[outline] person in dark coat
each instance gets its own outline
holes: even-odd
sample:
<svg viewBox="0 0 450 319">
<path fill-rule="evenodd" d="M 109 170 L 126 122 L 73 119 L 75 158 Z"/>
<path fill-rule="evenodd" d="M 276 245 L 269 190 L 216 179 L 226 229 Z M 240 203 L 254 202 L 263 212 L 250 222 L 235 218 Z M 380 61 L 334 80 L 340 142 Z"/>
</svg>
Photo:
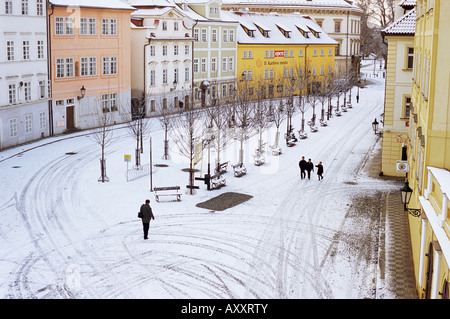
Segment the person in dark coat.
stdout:
<svg viewBox="0 0 450 319">
<path fill-rule="evenodd" d="M 314 171 L 314 165 L 311 161 L 311 159 L 309 159 L 307 163 L 306 169 L 308 173 L 308 179 L 310 179 L 311 171 Z"/>
<path fill-rule="evenodd" d="M 317 165 L 316 164 L 317 170 L 318 180 L 321 181 L 319 180 L 323 179 L 323 167 L 322 162 L 318 162 L 320 163 Z"/>
<path fill-rule="evenodd" d="M 179 104 L 180 114 L 183 114 L 183 109 L 184 105 L 182 101 L 179 101 Z"/>
<path fill-rule="evenodd" d="M 144 239 L 148 239 L 148 233 L 150 225 L 150 220 L 152 219 L 154 220 L 155 219 L 150 206 L 150 201 L 151 200 L 147 199 L 144 204 L 141 205 L 140 211 L 142 214 L 142 219 L 144 235 Z"/>
<path fill-rule="evenodd" d="M 304 156 L 302 156 L 302 158 L 299 162 L 300 171 L 301 179 L 304 179 L 306 175 L 305 172 L 307 168 L 307 166 L 308 166 Z"/>
</svg>

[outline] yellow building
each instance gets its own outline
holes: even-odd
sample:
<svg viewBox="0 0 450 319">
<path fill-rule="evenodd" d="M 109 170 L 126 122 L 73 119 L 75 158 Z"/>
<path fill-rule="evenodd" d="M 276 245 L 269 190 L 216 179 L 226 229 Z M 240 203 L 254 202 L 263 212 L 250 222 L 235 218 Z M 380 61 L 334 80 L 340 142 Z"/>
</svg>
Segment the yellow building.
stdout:
<svg viewBox="0 0 450 319">
<path fill-rule="evenodd" d="M 450 188 L 450 99 L 449 95 L 450 79 L 450 43 L 448 33 L 450 29 L 450 20 L 448 16 L 450 9 L 450 0 L 417 0 L 416 7 L 416 24 L 414 44 L 415 63 L 412 74 L 413 80 L 411 95 L 412 104 L 410 118 L 408 149 L 408 161 L 410 169 L 407 175 L 407 183 L 412 191 L 412 196 L 408 206 L 408 210 L 416 210 L 421 214 L 418 218 L 410 215 L 409 220 L 415 272 L 418 293 L 421 298 L 449 298 L 450 227 L 450 219 L 448 203 Z"/>
<path fill-rule="evenodd" d="M 257 88 L 262 85 L 265 89 L 266 97 L 275 97 L 284 92 L 292 79 L 296 79 L 309 75 L 313 81 L 321 82 L 325 77 L 333 75 L 335 64 L 335 49 L 337 42 L 329 37 L 312 19 L 295 14 L 286 14 L 282 15 L 246 12 L 240 11 L 236 12 L 228 11 L 223 13 L 230 19 L 239 21 L 239 25 L 237 33 L 238 46 L 237 51 L 237 82 L 247 81 L 249 87 Z M 255 93 L 254 89 L 250 93 Z"/>
<path fill-rule="evenodd" d="M 111 115 L 111 124 L 122 122 L 126 119 L 122 113 L 131 109 L 131 80 L 130 15 L 134 8 L 119 0 L 100 1 L 94 0 L 88 2 L 84 0 L 51 0 L 49 11 L 49 36 L 50 53 L 52 105 L 51 120 L 55 134 L 61 133 L 67 130 L 92 128 L 99 126 L 99 115 L 106 112 Z"/>
<path fill-rule="evenodd" d="M 386 75 L 386 86 L 384 112 L 382 151 L 382 171 L 384 175 L 393 176 L 405 176 L 405 173 L 397 169 L 397 163 L 400 161 L 406 161 L 407 153 L 406 154 L 409 121 L 411 101 L 411 92 L 412 76 L 414 57 L 414 43 L 415 21 L 416 17 L 413 3 L 416 0 L 397 0 L 398 4 L 396 12 L 395 21 L 381 32 L 386 43 L 388 43 Z"/>
</svg>

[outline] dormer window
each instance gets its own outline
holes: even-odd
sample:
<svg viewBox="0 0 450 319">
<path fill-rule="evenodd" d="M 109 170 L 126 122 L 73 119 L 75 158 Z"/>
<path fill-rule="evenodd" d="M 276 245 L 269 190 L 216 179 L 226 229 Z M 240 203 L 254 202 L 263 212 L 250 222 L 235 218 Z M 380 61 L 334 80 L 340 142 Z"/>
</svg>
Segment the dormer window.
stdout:
<svg viewBox="0 0 450 319">
<path fill-rule="evenodd" d="M 252 30 L 241 24 L 241 26 L 246 33 L 249 37 L 254 37 L 254 31 L 256 30 Z"/>
<path fill-rule="evenodd" d="M 309 27 L 308 28 L 311 32 L 316 38 L 320 38 L 320 32 L 313 29 Z"/>
<path fill-rule="evenodd" d="M 270 31 L 269 29 L 256 24 L 255 22 L 255 24 L 256 26 L 260 32 L 265 38 L 269 38 L 269 31 Z"/>
<path fill-rule="evenodd" d="M 300 32 L 305 38 L 309 38 L 309 32 L 305 30 L 304 30 L 301 28 L 297 26 L 297 27 Z"/>
<path fill-rule="evenodd" d="M 291 37 L 290 35 L 291 31 L 286 29 L 287 28 L 282 27 L 278 25 L 277 26 L 280 31 L 286 38 L 290 38 Z"/>
</svg>

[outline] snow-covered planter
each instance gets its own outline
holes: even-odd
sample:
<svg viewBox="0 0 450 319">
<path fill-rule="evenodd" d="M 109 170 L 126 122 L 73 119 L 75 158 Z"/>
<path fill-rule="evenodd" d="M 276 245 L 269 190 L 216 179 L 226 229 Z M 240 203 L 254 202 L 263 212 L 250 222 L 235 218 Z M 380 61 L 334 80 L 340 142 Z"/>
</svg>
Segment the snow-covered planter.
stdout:
<svg viewBox="0 0 450 319">
<path fill-rule="evenodd" d="M 280 156 L 278 155 L 282 154 L 282 150 L 280 146 L 271 146 L 272 151 L 272 155 L 276 156 Z"/>
<path fill-rule="evenodd" d="M 317 132 L 318 131 L 318 127 L 314 125 L 311 125 L 310 128 L 311 132 Z"/>
<path fill-rule="evenodd" d="M 327 126 L 328 124 L 327 125 L 327 121 L 323 120 L 320 120 L 320 125 L 323 126 Z"/>
<path fill-rule="evenodd" d="M 300 139 L 306 139 L 307 137 L 307 133 L 304 131 L 299 131 L 299 135 Z"/>
</svg>

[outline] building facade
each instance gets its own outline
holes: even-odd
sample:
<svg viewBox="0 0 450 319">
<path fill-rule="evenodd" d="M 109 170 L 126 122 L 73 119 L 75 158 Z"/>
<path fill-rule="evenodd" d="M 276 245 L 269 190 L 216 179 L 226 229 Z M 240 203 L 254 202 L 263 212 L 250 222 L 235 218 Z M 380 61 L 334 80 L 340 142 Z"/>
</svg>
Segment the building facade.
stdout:
<svg viewBox="0 0 450 319">
<path fill-rule="evenodd" d="M 130 15 L 134 8 L 119 0 L 99 1 L 69 0 L 52 0 L 49 10 L 49 35 L 52 95 L 51 123 L 55 134 L 78 129 L 84 129 L 98 127 L 103 113 L 109 113 L 111 124 L 123 122 L 129 119 L 131 107 L 131 45 Z"/>
<path fill-rule="evenodd" d="M 148 116 L 160 109 L 178 110 L 180 100 L 185 108 L 190 108 L 192 92 L 192 66 L 193 44 L 192 32 L 193 20 L 187 17 L 179 7 L 173 3 L 165 1 L 147 1 L 146 6 L 139 2 L 129 1 L 137 10 L 132 13 L 131 37 L 132 57 L 132 96 L 140 99 L 144 93 L 147 102 L 146 107 L 146 115 Z"/>
<path fill-rule="evenodd" d="M 44 137 L 49 135 L 49 108 L 47 50 L 46 0 L 7 0 L 1 2 L 0 9 L 0 137 L 0 149 L 17 145 Z"/>
<path fill-rule="evenodd" d="M 214 104 L 219 98 L 226 100 L 233 94 L 236 82 L 236 71 L 237 47 L 236 34 L 238 25 L 237 21 L 230 20 L 222 16 L 222 12 L 221 7 L 223 3 L 219 0 L 188 0 L 182 3 L 178 3 L 180 7 L 186 15 L 195 22 L 192 28 L 193 46 L 193 62 L 192 66 L 193 70 L 193 100 L 194 106 L 206 106 Z"/>
<path fill-rule="evenodd" d="M 247 8 L 251 11 L 257 12 L 287 14 L 294 13 L 299 13 L 303 15 L 307 15 L 314 19 L 324 32 L 337 41 L 337 45 L 335 49 L 336 65 L 336 73 L 345 74 L 352 66 L 358 65 L 357 60 L 360 53 L 360 28 L 361 18 L 363 11 L 358 7 L 345 0 L 324 0 L 320 1 L 302 0 L 293 0 L 278 2 L 263 0 L 249 0 L 245 1 L 233 0 L 223 0 L 223 9 L 236 11 Z"/>
<path fill-rule="evenodd" d="M 412 73 L 411 105 L 408 147 L 408 157 L 409 171 L 407 175 L 407 182 L 412 191 L 412 196 L 407 209 L 417 209 L 420 214 L 419 218 L 410 215 L 409 219 L 413 256 L 418 294 L 422 298 L 449 298 L 449 273 L 450 252 L 450 219 L 448 201 L 450 173 L 450 105 L 449 92 L 450 82 L 449 47 L 450 43 L 448 33 L 450 22 L 447 15 L 450 10 L 450 2 L 446 0 L 416 0 L 416 22 L 414 44 L 414 65 Z"/>
<path fill-rule="evenodd" d="M 223 13 L 231 19 L 239 21 L 240 26 L 237 33 L 238 48 L 237 52 L 237 67 L 238 81 L 252 83 L 247 85 L 255 89 L 259 87 L 264 91 L 263 97 L 267 98 L 280 96 L 289 92 L 298 93 L 298 79 L 305 78 L 307 74 L 312 81 L 321 82 L 327 77 L 331 78 L 335 70 L 335 49 L 337 42 L 327 35 L 312 19 L 303 17 L 298 14 L 270 14 L 251 12 L 242 10 L 237 12 L 227 11 Z"/>
<path fill-rule="evenodd" d="M 403 0 L 398 0 L 396 13 L 394 22 L 382 31 L 383 37 L 388 46 L 387 53 L 386 80 L 382 149 L 382 171 L 384 175 L 393 176 L 404 176 L 405 173 L 397 169 L 397 164 L 407 160 L 407 146 L 408 130 L 411 107 L 411 94 L 412 76 L 414 61 L 414 38 L 416 14 L 411 0 L 407 3 Z"/>
</svg>

